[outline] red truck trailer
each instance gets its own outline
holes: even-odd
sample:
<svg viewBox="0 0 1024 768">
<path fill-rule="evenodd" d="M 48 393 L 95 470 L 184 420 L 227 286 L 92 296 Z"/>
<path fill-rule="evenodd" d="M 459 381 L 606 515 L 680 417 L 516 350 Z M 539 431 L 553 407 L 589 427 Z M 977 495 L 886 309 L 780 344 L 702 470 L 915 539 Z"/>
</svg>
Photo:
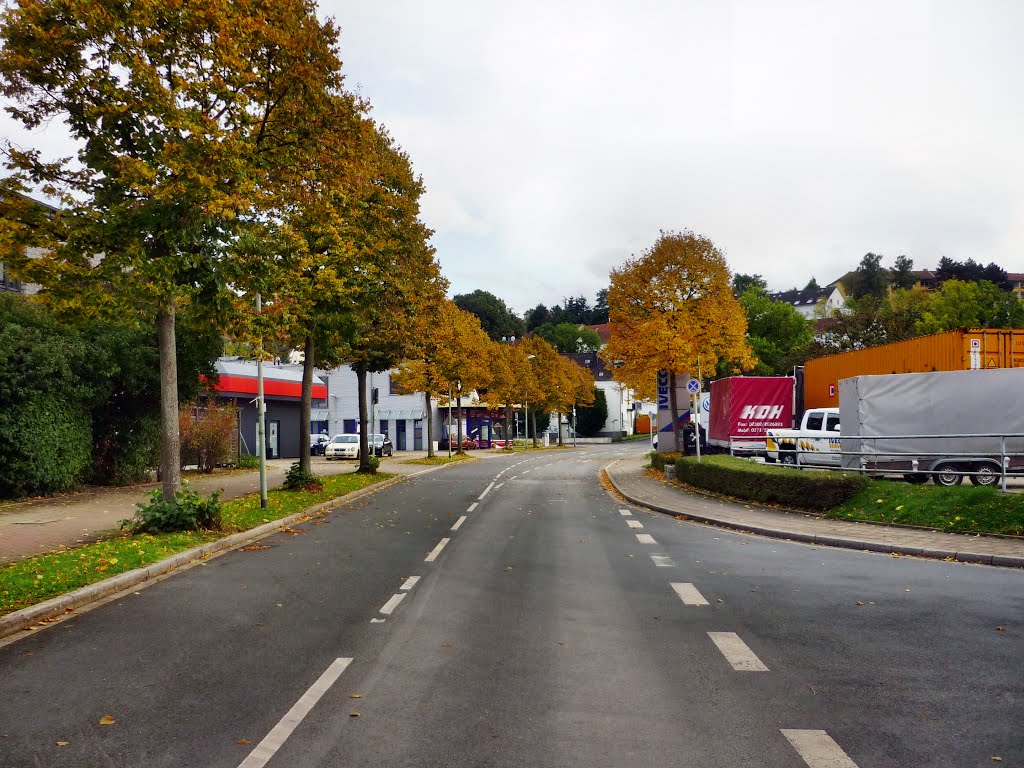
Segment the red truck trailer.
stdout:
<svg viewBox="0 0 1024 768">
<path fill-rule="evenodd" d="M 765 449 L 765 437 L 768 429 L 788 429 L 793 426 L 795 379 L 791 377 L 742 377 L 738 376 L 715 380 L 711 384 L 710 417 L 708 443 L 718 448 L 743 453 L 763 453 Z"/>
</svg>

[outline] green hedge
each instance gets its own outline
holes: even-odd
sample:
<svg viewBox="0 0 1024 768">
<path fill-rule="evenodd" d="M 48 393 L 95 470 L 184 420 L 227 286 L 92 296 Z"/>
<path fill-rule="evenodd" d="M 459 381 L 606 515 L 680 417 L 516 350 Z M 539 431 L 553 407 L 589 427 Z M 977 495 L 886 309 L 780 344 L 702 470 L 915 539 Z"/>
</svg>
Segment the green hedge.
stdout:
<svg viewBox="0 0 1024 768">
<path fill-rule="evenodd" d="M 675 455 L 655 451 L 649 453 L 651 467 L 660 471 L 663 471 L 666 466 L 672 463 L 675 459 Z"/>
<path fill-rule="evenodd" d="M 828 510 L 846 501 L 868 486 L 871 480 L 861 475 L 850 475 L 828 471 L 808 471 L 771 466 L 729 456 L 706 456 L 699 464 L 694 457 L 680 457 L 675 462 L 677 479 L 681 482 L 715 492 L 753 501 L 774 503 L 811 510 Z"/>
</svg>

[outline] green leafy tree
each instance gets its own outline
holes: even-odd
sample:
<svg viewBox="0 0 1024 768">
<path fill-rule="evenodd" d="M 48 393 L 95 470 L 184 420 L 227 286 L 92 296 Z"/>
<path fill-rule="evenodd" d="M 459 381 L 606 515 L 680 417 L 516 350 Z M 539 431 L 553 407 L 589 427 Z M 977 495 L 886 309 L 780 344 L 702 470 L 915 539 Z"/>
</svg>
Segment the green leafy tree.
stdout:
<svg viewBox="0 0 1024 768">
<path fill-rule="evenodd" d="M 845 281 L 848 295 L 855 300 L 865 296 L 870 296 L 880 300 L 884 297 L 888 284 L 888 277 L 887 272 L 881 265 L 882 256 L 872 253 L 867 253 L 862 259 L 857 269 L 849 275 Z"/>
<path fill-rule="evenodd" d="M 576 432 L 585 437 L 592 437 L 597 435 L 602 429 L 608 418 L 608 409 L 606 395 L 602 389 L 594 388 L 593 393 L 594 399 L 591 405 L 577 407 L 576 424 Z"/>
<path fill-rule="evenodd" d="M 738 297 L 745 293 L 749 288 L 754 287 L 766 292 L 767 290 L 767 284 L 763 277 L 759 274 L 748 274 L 738 273 L 733 276 L 731 284 L 734 295 Z"/>
<path fill-rule="evenodd" d="M 1024 328 L 1024 305 L 1012 294 L 1003 291 L 989 281 L 971 282 L 951 279 L 942 283 L 939 290 L 930 295 L 922 316 L 916 327 L 919 334 L 929 334 L 964 328 Z"/>
<path fill-rule="evenodd" d="M 907 290 L 912 289 L 916 282 L 916 278 L 913 272 L 913 260 L 905 255 L 901 255 L 896 258 L 893 269 L 891 272 L 891 283 L 893 288 L 897 290 Z"/>
<path fill-rule="evenodd" d="M 805 287 L 803 291 L 815 291 L 819 290 L 819 286 L 815 278 L 812 276 Z"/>
<path fill-rule="evenodd" d="M 608 288 L 603 288 L 597 292 L 595 299 L 595 303 L 590 316 L 589 324 L 593 325 L 606 324 L 609 320 L 608 293 Z"/>
<path fill-rule="evenodd" d="M 534 308 L 526 312 L 525 319 L 525 327 L 526 331 L 531 331 L 542 325 L 551 323 L 553 316 L 550 310 L 541 302 Z"/>
<path fill-rule="evenodd" d="M 747 339 L 751 349 L 759 362 L 750 372 L 755 375 L 783 375 L 789 371 L 789 361 L 794 350 L 804 347 L 812 341 L 813 335 L 807 320 L 787 302 L 774 301 L 762 290 L 756 287 L 750 287 L 741 295 L 739 301 L 746 314 L 748 331 Z"/>
<path fill-rule="evenodd" d="M 183 307 L 196 306 L 215 312 L 229 297 L 218 270 L 240 222 L 260 216 L 263 198 L 275 195 L 273 168 L 293 158 L 297 144 L 316 140 L 307 117 L 319 94 L 341 82 L 333 25 L 318 21 L 312 0 L 209 0 L 203 3 L 111 3 L 106 0 L 53 0 L 7 5 L 0 20 L 0 91 L 9 101 L 8 112 L 30 130 L 61 120 L 76 145 L 77 157 L 49 163 L 36 151 L 7 147 L 10 170 L 61 194 L 64 211 L 53 219 L 45 257 L 19 264 L 28 278 L 45 285 L 71 307 L 113 314 L 137 312 L 157 322 L 160 354 L 163 496 L 171 500 L 180 487 L 175 318 Z"/>
<path fill-rule="evenodd" d="M 526 329 L 524 323 L 503 301 L 493 294 L 483 290 L 477 289 L 471 293 L 456 295 L 453 299 L 454 303 L 461 309 L 477 316 L 483 329 L 492 340 L 498 341 L 512 337 L 521 338 L 524 334 Z"/>
<path fill-rule="evenodd" d="M 549 323 L 538 327 L 534 330 L 535 334 L 549 343 L 561 354 L 595 351 L 601 348 L 601 340 L 597 333 L 589 328 L 571 323 L 561 323 L 557 325 Z"/>
</svg>

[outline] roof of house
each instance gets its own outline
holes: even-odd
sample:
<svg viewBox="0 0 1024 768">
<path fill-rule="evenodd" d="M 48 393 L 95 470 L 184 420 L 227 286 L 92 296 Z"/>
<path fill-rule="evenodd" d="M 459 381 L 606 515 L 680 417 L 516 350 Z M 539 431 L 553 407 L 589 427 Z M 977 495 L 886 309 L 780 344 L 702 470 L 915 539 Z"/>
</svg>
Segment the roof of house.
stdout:
<svg viewBox="0 0 1024 768">
<path fill-rule="evenodd" d="M 600 324 L 586 326 L 597 334 L 603 344 L 608 344 L 610 340 L 610 323 L 604 323 Z"/>
<path fill-rule="evenodd" d="M 793 290 L 771 293 L 769 295 L 771 299 L 788 303 L 794 306 L 809 306 L 817 304 L 821 299 L 827 299 L 832 293 L 835 288 L 830 286 L 822 288 L 806 290 Z"/>
<path fill-rule="evenodd" d="M 596 381 L 606 380 L 607 381 L 612 379 L 611 373 L 607 368 L 596 352 L 568 353 L 563 355 L 588 370 Z"/>
</svg>

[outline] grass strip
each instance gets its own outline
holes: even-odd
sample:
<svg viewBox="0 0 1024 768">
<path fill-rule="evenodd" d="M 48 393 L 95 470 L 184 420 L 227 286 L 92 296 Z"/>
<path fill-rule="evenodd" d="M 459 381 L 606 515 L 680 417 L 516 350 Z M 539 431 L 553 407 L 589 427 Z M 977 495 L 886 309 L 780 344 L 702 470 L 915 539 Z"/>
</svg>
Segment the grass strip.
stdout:
<svg viewBox="0 0 1024 768">
<path fill-rule="evenodd" d="M 0 615 L 21 609 L 124 572 L 155 563 L 174 554 L 193 548 L 235 532 L 247 530 L 264 523 L 286 517 L 309 507 L 389 479 L 394 475 L 383 473 L 372 475 L 347 473 L 321 478 L 323 491 L 287 491 L 279 489 L 268 492 L 268 509 L 261 509 L 259 494 L 252 494 L 222 503 L 224 530 L 132 535 L 121 534 L 73 549 L 61 550 L 0 565 Z"/>
<path fill-rule="evenodd" d="M 405 460 L 401 463 L 407 464 L 436 466 L 470 460 L 476 460 L 476 457 L 465 455 L 459 455 L 457 454 L 450 457 L 444 456 L 425 457 Z"/>
<path fill-rule="evenodd" d="M 868 488 L 827 512 L 827 517 L 845 520 L 867 520 L 885 523 L 920 526 L 949 532 L 968 533 L 994 533 L 1006 535 L 1024 535 L 1024 495 L 1012 493 L 1003 494 L 993 487 L 916 485 L 886 480 L 873 481 Z"/>
</svg>

